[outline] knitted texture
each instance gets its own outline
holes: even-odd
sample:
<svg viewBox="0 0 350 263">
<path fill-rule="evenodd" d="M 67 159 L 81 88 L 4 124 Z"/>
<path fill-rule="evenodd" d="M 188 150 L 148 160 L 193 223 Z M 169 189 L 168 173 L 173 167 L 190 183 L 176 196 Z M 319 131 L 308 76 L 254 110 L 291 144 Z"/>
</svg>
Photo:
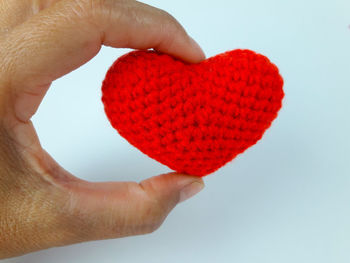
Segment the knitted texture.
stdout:
<svg viewBox="0 0 350 263">
<path fill-rule="evenodd" d="M 104 104 L 106 114 L 112 126 L 131 144 L 150 157 L 178 172 L 199 176 L 204 176 L 215 171 L 257 142 L 277 116 L 284 95 L 283 88 L 283 80 L 279 73 L 278 68 L 264 56 L 249 50 L 236 49 L 210 58 L 198 64 L 188 64 L 165 54 L 158 53 L 154 51 L 134 51 L 123 56 L 116 60 L 107 73 L 102 86 L 102 100 Z"/>
</svg>

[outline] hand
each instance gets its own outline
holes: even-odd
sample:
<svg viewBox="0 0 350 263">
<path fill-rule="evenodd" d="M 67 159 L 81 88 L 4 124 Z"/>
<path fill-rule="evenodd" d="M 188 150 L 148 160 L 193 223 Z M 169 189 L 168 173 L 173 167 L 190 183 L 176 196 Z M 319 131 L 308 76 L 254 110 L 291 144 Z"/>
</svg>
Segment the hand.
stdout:
<svg viewBox="0 0 350 263">
<path fill-rule="evenodd" d="M 31 120 L 52 81 L 72 71 L 88 61 L 98 53 L 102 45 L 140 49 L 153 48 L 190 62 L 198 62 L 204 59 L 204 55 L 200 48 L 186 33 L 174 18 L 163 11 L 132 0 L 32 0 L 24 1 L 2 0 L 0 4 L 0 198 L 0 258 L 16 256 L 34 251 L 56 246 L 62 246 L 79 242 L 149 233 L 157 229 L 176 204 L 190 197 L 203 188 L 204 184 L 200 178 L 186 175 L 168 174 L 153 177 L 140 183 L 130 182 L 115 182 L 93 183 L 76 178 L 57 164 L 41 146 Z"/>
</svg>

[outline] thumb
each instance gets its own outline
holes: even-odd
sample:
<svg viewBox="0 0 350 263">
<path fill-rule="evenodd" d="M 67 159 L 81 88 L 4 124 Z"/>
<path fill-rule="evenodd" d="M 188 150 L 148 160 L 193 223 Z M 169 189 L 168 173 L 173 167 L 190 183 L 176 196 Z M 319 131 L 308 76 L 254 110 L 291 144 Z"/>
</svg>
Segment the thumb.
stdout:
<svg viewBox="0 0 350 263">
<path fill-rule="evenodd" d="M 86 241 L 121 237 L 126 236 L 150 233 L 158 229 L 168 214 L 178 203 L 191 197 L 203 189 L 204 183 L 202 179 L 198 177 L 172 173 L 162 175 L 153 177 L 140 183 L 130 182 L 116 182 L 96 183 L 81 181 L 74 182 L 71 187 L 70 196 L 66 212 L 70 215 L 71 228 L 70 233 L 73 236 L 69 243 L 74 243 Z"/>
</svg>

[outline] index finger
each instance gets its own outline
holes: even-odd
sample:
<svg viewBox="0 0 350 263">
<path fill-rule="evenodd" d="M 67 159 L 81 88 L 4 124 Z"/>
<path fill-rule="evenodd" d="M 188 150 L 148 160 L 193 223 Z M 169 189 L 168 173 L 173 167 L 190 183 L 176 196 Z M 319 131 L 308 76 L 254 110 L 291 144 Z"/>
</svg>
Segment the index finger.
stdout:
<svg viewBox="0 0 350 263">
<path fill-rule="evenodd" d="M 102 44 L 114 47 L 125 47 L 137 49 L 144 49 L 153 48 L 157 50 L 177 57 L 189 62 L 199 62 L 205 58 L 202 49 L 188 35 L 180 24 L 170 15 L 166 12 L 136 1 L 128 0 L 107 0 L 103 1 L 91 0 L 62 0 L 34 16 L 24 23 L 15 28 L 1 43 L 0 60 L 0 65 L 3 70 L 0 77 L 6 79 L 5 83 L 11 83 L 10 91 L 15 93 L 15 97 L 16 111 L 20 119 L 24 121 L 28 120 L 35 112 L 50 83 L 61 76 L 70 72 L 88 61 L 98 53 Z"/>
</svg>

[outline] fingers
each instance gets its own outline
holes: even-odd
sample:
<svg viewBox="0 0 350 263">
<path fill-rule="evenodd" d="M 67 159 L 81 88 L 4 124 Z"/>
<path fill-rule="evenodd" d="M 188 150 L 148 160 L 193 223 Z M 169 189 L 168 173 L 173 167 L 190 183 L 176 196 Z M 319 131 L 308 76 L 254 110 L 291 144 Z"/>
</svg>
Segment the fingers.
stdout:
<svg viewBox="0 0 350 263">
<path fill-rule="evenodd" d="M 69 205 L 66 209 L 66 213 L 71 215 L 71 228 L 72 237 L 71 242 L 85 241 L 121 237 L 125 236 L 149 233 L 157 229 L 162 223 L 168 214 L 178 203 L 187 199 L 200 191 L 204 186 L 203 180 L 198 177 L 183 175 L 173 173 L 154 177 L 144 181 L 139 184 L 131 182 L 103 183 L 91 183 L 83 182 L 68 187 L 72 188 Z"/>
<path fill-rule="evenodd" d="M 94 1 L 90 0 L 63 0 L 44 10 L 13 30 L 1 44 L 0 60 L 4 69 L 2 77 L 6 76 L 5 83 L 11 86 L 15 108 L 15 113 L 20 120 L 27 121 L 35 112 L 50 83 L 59 77 L 75 69 L 89 60 L 98 53 L 102 44 L 114 47 L 126 47 L 138 49 L 154 48 L 160 51 L 173 55 L 189 62 L 198 62 L 204 59 L 204 54 L 197 44 L 191 39 L 175 19 L 163 11 L 135 1 L 117 0 Z"/>
</svg>

